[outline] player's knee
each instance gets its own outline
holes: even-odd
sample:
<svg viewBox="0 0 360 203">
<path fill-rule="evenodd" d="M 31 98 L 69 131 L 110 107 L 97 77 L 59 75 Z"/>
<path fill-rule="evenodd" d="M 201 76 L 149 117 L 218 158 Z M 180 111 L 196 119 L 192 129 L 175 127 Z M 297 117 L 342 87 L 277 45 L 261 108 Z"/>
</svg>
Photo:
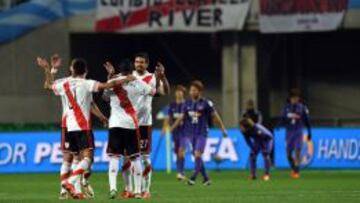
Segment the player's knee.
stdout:
<svg viewBox="0 0 360 203">
<path fill-rule="evenodd" d="M 194 154 L 195 158 L 201 158 L 202 156 L 202 152 L 198 151 L 195 151 Z"/>
<path fill-rule="evenodd" d="M 250 153 L 250 158 L 251 160 L 255 160 L 257 155 L 254 153 Z"/>
<path fill-rule="evenodd" d="M 74 154 L 73 156 L 73 160 L 76 161 L 80 161 L 82 159 L 80 154 Z"/>
<path fill-rule="evenodd" d="M 63 158 L 64 161 L 70 163 L 73 161 L 73 157 L 71 153 L 64 153 Z"/>
<path fill-rule="evenodd" d="M 262 154 L 264 159 L 269 159 L 270 157 L 270 153 L 266 152 L 263 152 Z"/>
<path fill-rule="evenodd" d="M 85 149 L 85 150 L 81 152 L 81 156 L 84 158 L 86 158 L 92 162 L 93 160 L 93 150 L 91 149 Z"/>
</svg>

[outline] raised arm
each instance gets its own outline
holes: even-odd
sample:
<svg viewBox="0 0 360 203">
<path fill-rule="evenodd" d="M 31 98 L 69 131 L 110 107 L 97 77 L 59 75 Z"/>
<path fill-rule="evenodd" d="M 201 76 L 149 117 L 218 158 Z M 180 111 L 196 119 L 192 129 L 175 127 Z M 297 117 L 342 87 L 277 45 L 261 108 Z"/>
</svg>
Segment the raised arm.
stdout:
<svg viewBox="0 0 360 203">
<path fill-rule="evenodd" d="M 37 63 L 39 67 L 43 69 L 45 74 L 44 89 L 51 90 L 55 79 L 55 75 L 58 73 L 58 69 L 60 68 L 62 61 L 58 54 L 55 54 L 51 56 L 51 68 L 49 64 L 49 63 L 46 59 L 41 57 L 37 57 Z"/>
<path fill-rule="evenodd" d="M 50 90 L 52 89 L 52 85 L 54 81 L 54 77 L 52 73 L 51 75 L 51 70 L 48 62 L 45 58 L 37 57 L 37 65 L 41 68 L 43 69 L 45 78 L 44 85 L 44 89 Z"/>
<path fill-rule="evenodd" d="M 159 62 L 158 61 L 155 72 L 156 80 L 156 89 L 159 94 L 159 95 L 163 96 L 165 95 L 169 95 L 171 91 L 170 89 L 170 85 L 166 76 L 165 72 L 165 68 L 163 64 Z"/>
<path fill-rule="evenodd" d="M 115 74 L 115 69 L 113 65 L 108 61 L 106 61 L 103 65 L 107 72 L 108 73 L 107 78 L 109 81 Z"/>
<path fill-rule="evenodd" d="M 58 54 L 55 54 L 51 56 L 51 73 L 55 79 L 55 75 L 57 74 L 60 67 L 62 63 L 62 60 Z"/>
</svg>

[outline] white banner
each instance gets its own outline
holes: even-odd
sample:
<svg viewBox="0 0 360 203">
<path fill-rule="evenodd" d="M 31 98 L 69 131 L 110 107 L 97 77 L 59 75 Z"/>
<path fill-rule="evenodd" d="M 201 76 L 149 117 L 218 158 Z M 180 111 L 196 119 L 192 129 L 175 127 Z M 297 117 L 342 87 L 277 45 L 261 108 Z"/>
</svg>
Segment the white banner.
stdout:
<svg viewBox="0 0 360 203">
<path fill-rule="evenodd" d="M 191 32 L 213 32 L 227 30 L 242 30 L 249 10 L 250 0 L 98 0 L 97 4 L 96 25 L 96 31 L 103 32 L 170 32 L 174 31 Z"/>
<path fill-rule="evenodd" d="M 318 31 L 331 31 L 339 28 L 343 20 L 347 6 L 347 0 L 260 0 L 260 32 L 267 33 L 295 32 Z"/>
</svg>

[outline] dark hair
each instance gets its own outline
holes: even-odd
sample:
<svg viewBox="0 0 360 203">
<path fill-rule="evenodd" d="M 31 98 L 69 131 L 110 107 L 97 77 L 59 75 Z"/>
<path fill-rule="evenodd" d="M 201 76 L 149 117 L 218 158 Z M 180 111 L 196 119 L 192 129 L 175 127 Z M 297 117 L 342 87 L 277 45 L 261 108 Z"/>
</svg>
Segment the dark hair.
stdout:
<svg viewBox="0 0 360 203">
<path fill-rule="evenodd" d="M 87 64 L 85 60 L 81 58 L 76 58 L 72 60 L 72 65 L 74 73 L 76 76 L 85 74 L 87 71 Z"/>
<path fill-rule="evenodd" d="M 240 121 L 240 125 L 247 131 L 252 129 L 254 125 L 254 123 L 250 118 L 246 117 L 244 118 Z"/>
<path fill-rule="evenodd" d="M 128 75 L 129 74 L 133 71 L 134 67 L 133 69 L 133 64 L 129 59 L 125 59 L 121 61 L 119 65 L 119 69 L 118 67 L 120 73 L 124 75 Z"/>
<path fill-rule="evenodd" d="M 292 97 L 300 97 L 301 96 L 301 92 L 300 89 L 296 88 L 292 88 L 290 91 L 289 95 L 290 99 Z"/>
<path fill-rule="evenodd" d="M 144 58 L 147 64 L 148 62 L 149 64 L 149 60 L 150 62 L 149 54 L 145 52 L 140 52 L 136 54 L 135 54 L 134 58 L 141 57 L 139 58 Z"/>
<path fill-rule="evenodd" d="M 186 87 L 182 85 L 177 85 L 175 89 L 175 91 L 182 91 L 185 95 L 186 91 Z"/>
<path fill-rule="evenodd" d="M 198 80 L 193 80 L 195 81 L 192 81 L 190 86 L 192 86 L 196 88 L 200 91 L 203 91 L 204 90 L 204 86 L 202 82 Z"/>
</svg>

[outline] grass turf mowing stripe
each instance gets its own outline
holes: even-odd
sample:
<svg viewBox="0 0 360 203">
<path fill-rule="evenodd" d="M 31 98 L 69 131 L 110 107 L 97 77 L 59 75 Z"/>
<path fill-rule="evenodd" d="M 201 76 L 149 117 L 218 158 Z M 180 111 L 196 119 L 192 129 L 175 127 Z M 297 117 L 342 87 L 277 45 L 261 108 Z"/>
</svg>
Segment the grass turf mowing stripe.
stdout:
<svg viewBox="0 0 360 203">
<path fill-rule="evenodd" d="M 208 187 L 202 185 L 200 176 L 195 186 L 188 186 L 183 182 L 176 181 L 175 174 L 168 175 L 164 172 L 155 172 L 153 177 L 152 198 L 149 202 L 194 202 L 198 203 L 205 202 L 264 202 L 268 203 L 277 202 L 324 202 L 328 203 L 337 202 L 359 202 L 360 198 L 360 171 L 340 171 L 332 170 L 328 171 L 314 170 L 309 170 L 303 171 L 301 179 L 297 180 L 290 179 L 289 175 L 289 171 L 281 170 L 277 170 L 272 172 L 272 179 L 268 182 L 264 182 L 259 179 L 255 181 L 247 180 L 248 171 L 232 171 L 210 172 L 210 176 L 214 184 Z M 11 175 L 0 175 L 0 202 L 53 202 L 57 201 L 60 186 L 57 174 L 13 174 Z M 95 190 L 95 199 L 90 202 L 114 202 L 108 199 L 108 182 L 106 173 L 94 173 L 91 178 L 91 183 Z M 122 182 L 121 175 L 119 174 L 118 180 L 120 189 Z M 131 202 L 144 202 L 135 200 L 125 200 Z"/>
</svg>

